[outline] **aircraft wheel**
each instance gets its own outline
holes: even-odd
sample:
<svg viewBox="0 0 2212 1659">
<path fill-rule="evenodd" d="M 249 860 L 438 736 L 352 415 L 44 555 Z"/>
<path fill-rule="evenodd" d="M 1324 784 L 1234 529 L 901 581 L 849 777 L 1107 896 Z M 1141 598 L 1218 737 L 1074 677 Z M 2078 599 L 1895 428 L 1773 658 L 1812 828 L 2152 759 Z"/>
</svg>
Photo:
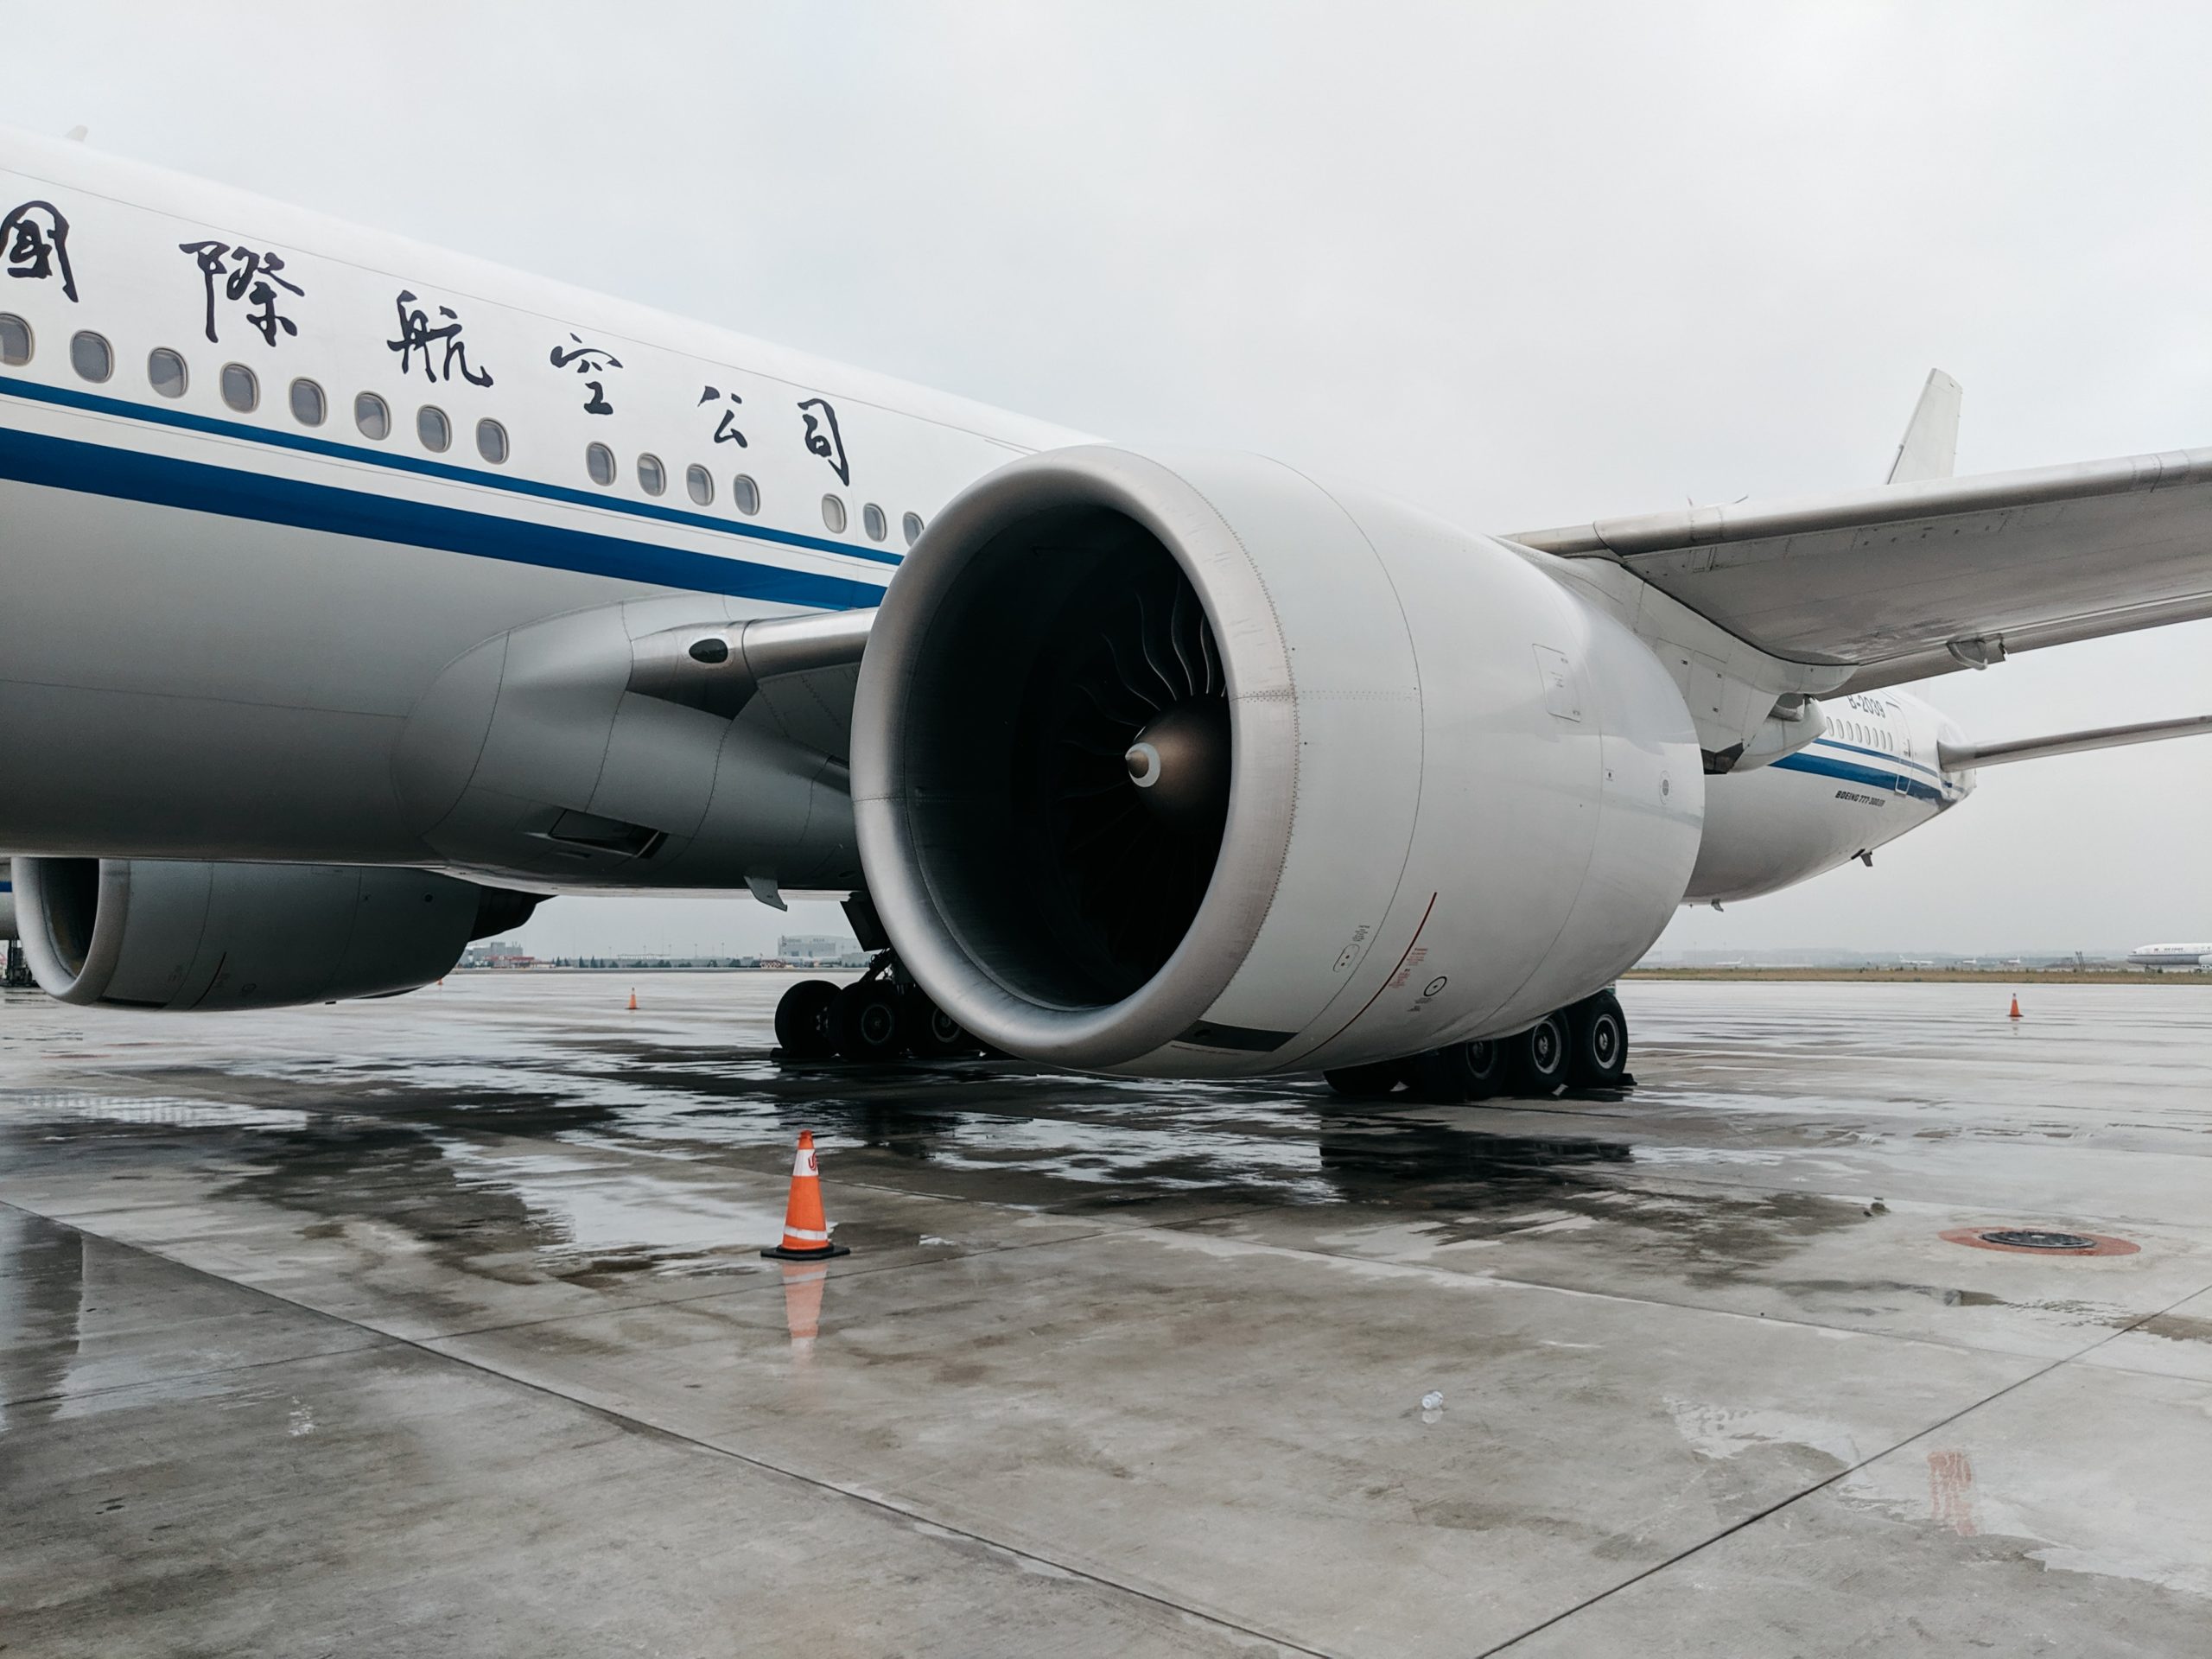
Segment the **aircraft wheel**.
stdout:
<svg viewBox="0 0 2212 1659">
<path fill-rule="evenodd" d="M 1510 1043 L 1519 1092 L 1541 1096 L 1549 1096 L 1567 1082 L 1571 1039 L 1562 1013 L 1554 1012 Z"/>
<path fill-rule="evenodd" d="M 864 981 L 838 990 L 830 1011 L 830 1024 L 837 1055 L 852 1061 L 884 1061 L 896 1057 L 900 1046 L 899 999 L 893 988 L 879 981 Z"/>
<path fill-rule="evenodd" d="M 1335 1093 L 1348 1099 L 1363 1100 L 1379 1098 L 1392 1093 L 1401 1079 L 1400 1063 L 1387 1061 L 1325 1070 L 1323 1076 Z"/>
<path fill-rule="evenodd" d="M 794 1058 L 823 1058 L 836 1052 L 828 1020 L 840 988 L 831 982 L 819 979 L 804 981 L 789 988 L 779 1001 L 774 1017 L 775 1037 L 785 1057 Z"/>
<path fill-rule="evenodd" d="M 1501 1043 L 1485 1040 L 1455 1044 L 1423 1054 L 1416 1058 L 1416 1088 L 1427 1100 L 1446 1103 L 1465 1103 L 1487 1099 L 1499 1092 L 1504 1083 L 1505 1058 Z"/>
<path fill-rule="evenodd" d="M 972 1052 L 977 1046 L 962 1026 L 918 988 L 909 988 L 902 1000 L 899 1013 L 905 1046 L 918 1058 L 944 1058 Z"/>
<path fill-rule="evenodd" d="M 1567 1011 L 1570 1039 L 1568 1077 L 1573 1086 L 1586 1088 L 1618 1088 L 1626 1073 L 1628 1042 L 1624 1014 L 1616 995 L 1610 989 L 1593 995 Z"/>
</svg>

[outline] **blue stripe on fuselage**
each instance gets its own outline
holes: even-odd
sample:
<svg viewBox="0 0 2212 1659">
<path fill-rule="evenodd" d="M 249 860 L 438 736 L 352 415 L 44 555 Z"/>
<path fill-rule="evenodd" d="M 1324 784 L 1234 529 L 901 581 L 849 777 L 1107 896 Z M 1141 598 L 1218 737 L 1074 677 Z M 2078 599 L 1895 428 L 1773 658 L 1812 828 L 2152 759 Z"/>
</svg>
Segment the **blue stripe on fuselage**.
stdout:
<svg viewBox="0 0 2212 1659">
<path fill-rule="evenodd" d="M 1859 764 L 1815 754 L 1807 750 L 1787 755 L 1769 764 L 1776 769 L 1804 772 L 1856 783 L 1889 793 L 1944 804 L 1947 798 L 1940 789 L 1894 769 L 1886 772 Z"/>
<path fill-rule="evenodd" d="M 853 544 L 543 482 L 516 474 L 435 461 L 395 450 L 349 443 L 211 417 L 182 410 L 0 376 L 0 394 L 53 405 L 471 485 L 746 538 L 893 564 L 901 563 L 902 555 Z"/>
<path fill-rule="evenodd" d="M 1912 772 L 1941 782 L 1941 772 L 1918 762 L 1896 756 L 1885 751 L 1847 742 L 1832 736 L 1823 736 L 1815 740 L 1813 747 L 1826 747 L 1842 753 L 1866 755 L 1891 768 Z"/>
<path fill-rule="evenodd" d="M 870 607 L 880 602 L 883 590 L 878 584 L 315 483 L 0 428 L 0 477 L 76 492 L 671 588 L 825 609 Z"/>
</svg>

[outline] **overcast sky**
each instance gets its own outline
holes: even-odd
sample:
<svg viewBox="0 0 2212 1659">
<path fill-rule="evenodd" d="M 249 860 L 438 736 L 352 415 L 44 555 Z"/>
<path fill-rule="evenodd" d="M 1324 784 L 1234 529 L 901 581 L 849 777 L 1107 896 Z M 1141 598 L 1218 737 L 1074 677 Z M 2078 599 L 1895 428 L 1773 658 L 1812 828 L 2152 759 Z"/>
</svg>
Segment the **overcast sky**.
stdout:
<svg viewBox="0 0 2212 1659">
<path fill-rule="evenodd" d="M 1465 4 L 794 4 L 122 3 L 0 0 L 10 124 L 54 134 L 86 124 L 92 143 L 1106 435 L 1249 448 L 1368 481 L 1477 528 L 1503 530 L 1878 480 L 1931 364 L 1965 383 L 1961 473 L 2212 443 L 2211 10 L 2201 6 Z M 1858 866 L 1773 899 L 1680 918 L 1665 947 L 2076 948 L 2212 935 L 2212 739 L 1993 770 L 1965 807 Z M 2052 651 L 1925 689 L 1972 731 L 1996 737 L 2212 709 L 2212 624 Z M 730 903 L 559 900 L 524 935 L 543 950 L 750 946 L 837 918 Z"/>
</svg>

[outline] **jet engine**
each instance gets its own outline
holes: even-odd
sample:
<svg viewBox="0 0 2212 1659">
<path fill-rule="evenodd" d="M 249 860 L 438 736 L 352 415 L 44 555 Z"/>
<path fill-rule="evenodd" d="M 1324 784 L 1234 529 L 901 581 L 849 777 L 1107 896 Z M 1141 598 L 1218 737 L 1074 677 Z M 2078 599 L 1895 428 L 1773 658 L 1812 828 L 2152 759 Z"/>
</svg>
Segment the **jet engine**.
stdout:
<svg viewBox="0 0 2212 1659">
<path fill-rule="evenodd" d="M 25 956 L 41 989 L 69 1003 L 184 1010 L 259 1008 L 399 993 L 427 984 L 449 971 L 468 941 L 519 925 L 535 908 L 537 898 L 415 870 L 17 856 L 13 881 Z"/>
<path fill-rule="evenodd" d="M 1144 1075 L 1239 1075 L 1346 1065 L 1517 1031 L 1606 983 L 1655 940 L 1682 895 L 1698 848 L 1705 786 L 1696 734 L 1675 682 L 1632 632 L 1548 576 L 1539 556 L 1458 530 L 1400 504 L 1252 457 L 1087 447 L 1032 455 L 984 479 L 940 513 L 890 586 L 863 658 L 853 726 L 852 791 L 868 893 L 905 965 L 942 1008 L 984 1040 L 1038 1062 Z"/>
</svg>

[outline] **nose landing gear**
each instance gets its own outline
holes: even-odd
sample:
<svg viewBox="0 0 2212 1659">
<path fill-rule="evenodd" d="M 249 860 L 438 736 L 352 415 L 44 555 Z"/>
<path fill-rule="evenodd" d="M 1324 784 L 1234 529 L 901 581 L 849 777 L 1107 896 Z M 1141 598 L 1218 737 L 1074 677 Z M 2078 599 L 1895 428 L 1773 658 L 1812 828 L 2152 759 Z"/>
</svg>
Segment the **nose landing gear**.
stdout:
<svg viewBox="0 0 2212 1659">
<path fill-rule="evenodd" d="M 1368 1100 L 1389 1095 L 1402 1085 L 1424 1100 L 1450 1103 L 1478 1101 L 1503 1096 L 1549 1097 L 1563 1089 L 1616 1090 L 1633 1085 L 1627 1071 L 1628 1039 L 1624 1016 L 1616 995 L 1608 989 L 1547 1015 L 1527 1030 L 1510 1037 L 1451 1045 L 1397 1060 L 1326 1071 L 1325 1077 L 1338 1095 Z"/>
</svg>

